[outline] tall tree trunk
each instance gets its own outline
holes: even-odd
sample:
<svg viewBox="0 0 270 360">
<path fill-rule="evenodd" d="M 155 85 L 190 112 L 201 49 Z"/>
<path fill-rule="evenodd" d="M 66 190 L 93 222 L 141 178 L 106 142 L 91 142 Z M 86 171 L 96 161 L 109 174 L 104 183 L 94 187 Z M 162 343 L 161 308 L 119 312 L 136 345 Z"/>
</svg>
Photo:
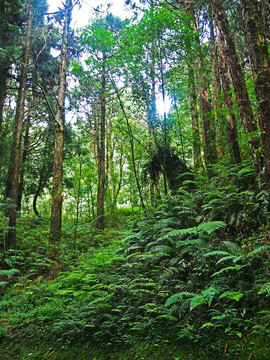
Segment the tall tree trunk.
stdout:
<svg viewBox="0 0 270 360">
<path fill-rule="evenodd" d="M 220 125 L 221 124 L 220 117 L 221 117 L 218 111 L 222 106 L 220 101 L 221 93 L 221 83 L 220 79 L 218 59 L 217 48 L 214 31 L 212 16 L 211 6 L 209 6 L 209 13 L 210 33 L 211 55 L 212 64 L 213 86 L 213 95 L 215 124 L 216 142 L 217 154 L 218 158 L 222 158 L 225 155 L 224 138 L 223 130 Z"/>
<path fill-rule="evenodd" d="M 19 173 L 21 146 L 21 139 L 23 123 L 27 81 L 27 73 L 29 64 L 30 48 L 30 39 L 32 24 L 32 10 L 29 5 L 28 12 L 28 19 L 26 41 L 24 49 L 24 53 L 22 67 L 18 99 L 15 112 L 13 136 L 12 147 L 10 155 L 10 162 L 7 179 L 6 195 L 11 201 L 11 207 L 9 213 L 9 230 L 7 236 L 6 248 L 16 248 L 16 224 L 17 214 L 16 210 L 18 189 Z"/>
<path fill-rule="evenodd" d="M 173 105 L 175 109 L 177 120 L 177 122 L 179 130 L 179 134 L 181 147 L 182 153 L 182 161 L 185 162 L 185 155 L 184 146 L 183 137 L 182 126 L 180 118 L 179 110 L 178 109 L 176 95 L 174 91 L 173 96 Z"/>
<path fill-rule="evenodd" d="M 268 47 L 264 31 L 263 22 L 259 9 L 259 2 L 256 0 L 241 0 L 241 7 L 243 11 L 243 16 L 245 27 L 245 32 L 250 54 L 256 94 L 259 116 L 259 122 L 263 147 L 263 151 L 266 170 L 268 175 L 268 179 L 270 179 L 270 60 L 268 51 Z"/>
<path fill-rule="evenodd" d="M 189 86 L 190 106 L 191 112 L 192 128 L 193 146 L 193 150 L 194 166 L 197 172 L 201 171 L 203 167 L 202 162 L 201 150 L 201 146 L 198 115 L 197 102 L 197 97 L 195 83 L 195 77 L 193 67 L 189 60 L 188 63 L 188 72 L 189 82 L 188 80 Z"/>
<path fill-rule="evenodd" d="M 5 64 L 1 64 L 0 67 L 0 137 L 1 139 L 2 132 L 3 120 L 3 116 L 4 104 L 6 96 L 7 79 L 8 71 L 8 66 L 5 66 Z M 1 143 L 0 145 L 1 147 Z M 1 156 L 1 152 L 0 154 Z"/>
<path fill-rule="evenodd" d="M 105 143 L 106 131 L 105 127 L 106 119 L 106 70 L 105 66 L 106 62 L 105 54 L 103 58 L 102 71 L 101 96 L 101 107 L 100 122 L 99 126 L 100 130 L 100 138 L 98 150 L 98 181 L 97 204 L 97 228 L 103 230 L 104 228 L 104 203 L 105 181 Z"/>
<path fill-rule="evenodd" d="M 199 98 L 200 110 L 201 123 L 202 129 L 202 135 L 204 147 L 204 152 L 205 164 L 208 165 L 215 163 L 217 159 L 217 154 L 215 140 L 215 133 L 213 123 L 211 117 L 211 105 L 208 87 L 204 63 L 201 54 L 201 58 L 197 61 L 197 73 L 196 73 Z"/>
<path fill-rule="evenodd" d="M 196 74 L 198 90 L 198 94 L 200 107 L 200 115 L 201 119 L 202 135 L 204 147 L 204 152 L 205 164 L 209 165 L 216 162 L 217 158 L 217 153 L 215 139 L 215 134 L 213 122 L 211 118 L 211 105 L 205 67 L 203 57 L 200 41 L 196 20 L 194 13 L 194 0 L 185 0 L 185 7 L 187 11 L 191 14 L 193 23 L 193 29 L 198 52 L 198 56 L 195 62 L 196 68 Z"/>
<path fill-rule="evenodd" d="M 19 180 L 18 188 L 17 201 L 17 212 L 21 212 L 22 199 L 24 183 L 25 164 L 26 160 L 28 151 L 29 137 L 29 132 L 31 123 L 30 123 L 32 112 L 32 106 L 33 100 L 32 100 L 29 106 L 27 118 L 25 125 L 25 131 L 23 145 L 23 150 L 21 158 L 21 164 Z"/>
<path fill-rule="evenodd" d="M 53 176 L 52 193 L 51 218 L 50 233 L 50 242 L 53 244 L 60 242 L 61 238 L 62 204 L 62 189 L 63 167 L 64 131 L 64 107 L 66 87 L 66 76 L 68 52 L 68 35 L 70 26 L 72 10 L 73 5 L 71 0 L 66 0 L 64 18 L 64 26 L 63 30 L 61 51 L 60 74 L 58 93 L 58 106 L 55 121 L 55 135 L 54 158 Z"/>
<path fill-rule="evenodd" d="M 229 146 L 230 155 L 232 164 L 236 164 L 241 162 L 241 158 L 239 146 L 237 139 L 237 128 L 235 116 L 234 111 L 233 100 L 231 92 L 232 91 L 228 68 L 225 57 L 224 50 L 224 43 L 220 35 L 219 29 L 217 27 L 217 44 L 218 48 L 219 64 L 220 72 L 222 80 L 222 86 L 224 99 L 225 107 L 227 111 L 226 117 L 227 123 L 227 134 Z"/>
<path fill-rule="evenodd" d="M 80 144 L 78 141 L 78 148 L 79 166 L 79 177 L 78 181 L 79 181 L 78 185 L 76 201 L 76 219 L 74 235 L 74 242 L 73 244 L 75 250 L 76 248 L 77 238 L 77 234 L 79 218 L 79 210 L 81 199 L 81 187 L 82 169 L 82 164 L 81 151 Z"/>
<path fill-rule="evenodd" d="M 251 133 L 249 141 L 250 152 L 254 163 L 254 167 L 257 174 L 262 170 L 260 159 L 257 155 L 260 146 L 260 142 L 254 134 L 257 130 L 257 126 L 246 87 L 245 80 L 236 51 L 235 45 L 231 33 L 226 15 L 221 0 L 210 0 L 215 18 L 216 24 L 219 30 L 224 43 L 224 51 L 233 84 L 241 118 L 242 119 L 243 127 L 246 134 Z"/>
</svg>

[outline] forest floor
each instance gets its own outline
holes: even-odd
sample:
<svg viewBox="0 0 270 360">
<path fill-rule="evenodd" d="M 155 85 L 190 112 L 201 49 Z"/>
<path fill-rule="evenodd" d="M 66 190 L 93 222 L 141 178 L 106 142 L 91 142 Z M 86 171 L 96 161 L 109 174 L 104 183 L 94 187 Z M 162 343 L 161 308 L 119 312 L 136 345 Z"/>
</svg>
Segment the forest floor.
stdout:
<svg viewBox="0 0 270 360">
<path fill-rule="evenodd" d="M 74 243 L 74 225 L 68 222 L 64 224 L 62 241 L 57 259 L 48 257 L 48 240 L 49 221 L 29 218 L 19 220 L 18 233 L 18 249 L 1 253 L 0 287 L 1 291 L 0 312 L 0 360 L 26 359 L 47 360 L 133 360 L 137 359 L 180 360 L 220 359 L 245 360 L 270 360 L 269 321 L 269 310 L 260 311 L 263 315 L 249 328 L 245 325 L 255 320 L 242 320 L 243 310 L 239 311 L 241 318 L 236 317 L 239 291 L 231 294 L 234 298 L 232 318 L 220 317 L 217 327 L 206 319 L 202 327 L 200 318 L 193 327 L 192 323 L 182 326 L 179 318 L 163 306 L 170 295 L 170 288 L 181 282 L 181 278 L 175 278 L 175 269 L 167 264 L 165 268 L 174 271 L 164 277 L 164 261 L 173 260 L 173 256 L 157 258 L 156 252 L 152 255 L 138 246 L 130 241 L 138 240 L 138 232 L 132 232 L 130 227 L 137 228 L 137 219 L 129 218 L 126 225 L 118 229 L 109 228 L 103 232 L 98 232 L 87 224 L 80 224 L 77 228 L 77 239 Z M 152 236 L 154 231 L 144 219 L 145 230 L 141 230 L 141 234 Z M 201 310 L 196 306 L 197 317 L 208 313 L 208 309 L 202 301 Z M 267 308 L 263 299 L 261 309 Z M 157 231 L 157 221 L 155 217 L 154 226 Z M 187 311 L 187 317 L 195 311 Z M 258 259 L 257 251 L 255 260 L 257 265 Z M 187 337 L 181 336 L 187 330 Z M 165 224 L 162 218 L 162 230 Z M 239 270 L 238 275 L 245 276 Z M 268 282 L 268 273 L 265 277 Z"/>
</svg>

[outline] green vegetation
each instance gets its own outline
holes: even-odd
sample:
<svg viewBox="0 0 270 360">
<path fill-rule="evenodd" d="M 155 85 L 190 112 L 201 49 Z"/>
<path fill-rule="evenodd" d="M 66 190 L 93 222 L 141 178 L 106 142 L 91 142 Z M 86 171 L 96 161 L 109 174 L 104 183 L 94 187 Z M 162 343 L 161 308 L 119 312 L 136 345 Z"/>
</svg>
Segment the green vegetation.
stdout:
<svg viewBox="0 0 270 360">
<path fill-rule="evenodd" d="M 18 231 L 19 250 L 9 250 L 1 254 L 1 330 L 2 358 L 11 359 L 18 355 L 20 359 L 70 359 L 74 358 L 87 359 L 193 359 L 214 358 L 265 359 L 269 358 L 269 300 L 270 288 L 268 230 L 266 192 L 248 186 L 247 166 L 229 166 L 219 163 L 211 168 L 215 175 L 209 183 L 203 175 L 196 176 L 194 190 L 189 192 L 183 188 L 175 196 L 159 202 L 146 217 L 119 210 L 118 217 L 125 216 L 132 225 L 132 231 L 127 228 L 105 230 L 101 232 L 86 224 L 79 223 L 75 250 L 72 238 L 73 230 L 71 222 L 64 224 L 60 258 L 52 259 L 47 255 L 49 224 L 46 220 L 21 219 Z"/>
<path fill-rule="evenodd" d="M 116 17 L 113 6 L 82 0 L 54 0 L 55 10 L 47 0 L 0 0 L 0 359 L 71 360 L 75 359 L 244 360 L 270 360 L 270 247 L 269 199 L 270 183 L 270 30 L 269 1 L 251 0 L 230 1 L 220 0 L 123 0 L 130 11 L 126 20 L 118 7 Z M 87 24 L 79 29 L 77 19 L 82 14 L 90 16 Z"/>
</svg>

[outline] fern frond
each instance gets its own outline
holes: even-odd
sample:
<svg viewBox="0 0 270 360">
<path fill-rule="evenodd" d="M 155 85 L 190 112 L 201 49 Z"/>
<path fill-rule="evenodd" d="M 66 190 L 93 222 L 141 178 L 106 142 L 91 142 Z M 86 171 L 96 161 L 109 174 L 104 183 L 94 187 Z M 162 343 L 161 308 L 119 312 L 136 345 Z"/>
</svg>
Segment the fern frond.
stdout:
<svg viewBox="0 0 270 360">
<path fill-rule="evenodd" d="M 259 296 L 261 294 L 267 294 L 267 297 L 270 293 L 270 283 L 269 282 L 262 285 L 261 286 L 258 291 Z"/>
<path fill-rule="evenodd" d="M 178 303 L 184 301 L 186 302 L 187 301 L 191 299 L 195 294 L 191 292 L 188 292 L 184 291 L 176 294 L 174 294 L 168 298 L 165 304 L 166 307 L 170 306 L 176 303 Z"/>
<path fill-rule="evenodd" d="M 227 271 L 232 270 L 238 271 L 247 266 L 247 264 L 243 265 L 241 265 L 229 266 L 218 271 L 213 274 L 212 277 L 215 276 L 219 275 Z"/>
<path fill-rule="evenodd" d="M 241 252 L 241 248 L 235 243 L 230 241 L 224 241 L 223 243 L 227 249 L 231 254 L 237 254 Z"/>
<path fill-rule="evenodd" d="M 177 248 L 190 246 L 192 248 L 200 248 L 205 246 L 206 245 L 206 241 L 202 239 L 188 239 L 186 240 L 178 241 L 177 244 Z"/>
<path fill-rule="evenodd" d="M 132 240 L 140 240 L 142 239 L 141 234 L 141 233 L 134 233 L 128 236 L 121 241 L 126 242 L 130 242 Z"/>
<path fill-rule="evenodd" d="M 235 263 L 238 261 L 243 259 L 243 256 L 227 255 L 229 256 L 225 256 L 217 261 L 216 265 L 217 265 L 222 262 L 224 261 L 231 260 Z"/>
<path fill-rule="evenodd" d="M 159 252 L 163 253 L 163 254 L 172 252 L 173 251 L 172 247 L 164 245 L 158 245 L 152 248 L 151 249 L 152 252 Z"/>
<path fill-rule="evenodd" d="M 205 232 L 209 234 L 210 234 L 216 231 L 226 227 L 227 226 L 225 222 L 221 221 L 211 221 L 213 222 L 208 222 L 202 223 L 198 226 L 198 230 L 201 231 Z"/>
<path fill-rule="evenodd" d="M 165 280 L 169 278 L 175 274 L 177 274 L 179 271 L 180 270 L 175 267 L 172 266 L 166 269 L 165 270 L 162 275 L 161 278 L 161 280 Z"/>
<path fill-rule="evenodd" d="M 269 246 L 265 245 L 263 245 L 255 249 L 247 254 L 248 257 L 253 256 L 259 253 L 266 252 L 270 251 L 269 250 Z"/>
<path fill-rule="evenodd" d="M 238 301 L 244 296 L 244 293 L 237 291 L 227 291 L 223 293 L 219 296 L 219 299 L 224 298 L 224 297 L 227 298 Z"/>
<path fill-rule="evenodd" d="M 212 251 L 203 255 L 205 257 L 216 256 L 220 256 L 220 255 L 222 256 L 231 255 L 227 252 L 225 251 L 215 250 L 217 251 Z"/>
<path fill-rule="evenodd" d="M 215 287 L 211 286 L 209 288 L 203 291 L 199 294 L 197 294 L 191 299 L 190 306 L 190 311 L 194 309 L 196 307 L 203 304 L 208 304 L 209 308 L 216 293 L 217 292 Z"/>
<path fill-rule="evenodd" d="M 198 232 L 198 228 L 196 227 L 191 227 L 193 228 L 180 229 L 174 230 L 170 232 L 163 237 L 166 239 L 172 237 L 180 237 L 186 235 L 196 234 Z"/>
</svg>

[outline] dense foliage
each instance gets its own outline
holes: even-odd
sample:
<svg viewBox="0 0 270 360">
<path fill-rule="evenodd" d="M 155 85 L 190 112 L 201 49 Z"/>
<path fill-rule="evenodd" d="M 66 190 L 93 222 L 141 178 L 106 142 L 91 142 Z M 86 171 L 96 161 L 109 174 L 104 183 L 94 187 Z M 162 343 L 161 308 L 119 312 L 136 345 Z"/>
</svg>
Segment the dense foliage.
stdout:
<svg viewBox="0 0 270 360">
<path fill-rule="evenodd" d="M 88 26 L 73 29 L 72 14 L 76 7 L 85 6 L 80 1 L 66 0 L 56 12 L 51 13 L 45 0 L 23 0 L 19 1 L 0 1 L 0 332 L 0 357 L 4 359 L 192 359 L 269 359 L 270 288 L 269 249 L 270 110 L 269 4 L 259 1 L 166 1 L 126 2 L 133 13 L 130 19 L 122 20 L 100 6 L 93 8 Z"/>
</svg>

